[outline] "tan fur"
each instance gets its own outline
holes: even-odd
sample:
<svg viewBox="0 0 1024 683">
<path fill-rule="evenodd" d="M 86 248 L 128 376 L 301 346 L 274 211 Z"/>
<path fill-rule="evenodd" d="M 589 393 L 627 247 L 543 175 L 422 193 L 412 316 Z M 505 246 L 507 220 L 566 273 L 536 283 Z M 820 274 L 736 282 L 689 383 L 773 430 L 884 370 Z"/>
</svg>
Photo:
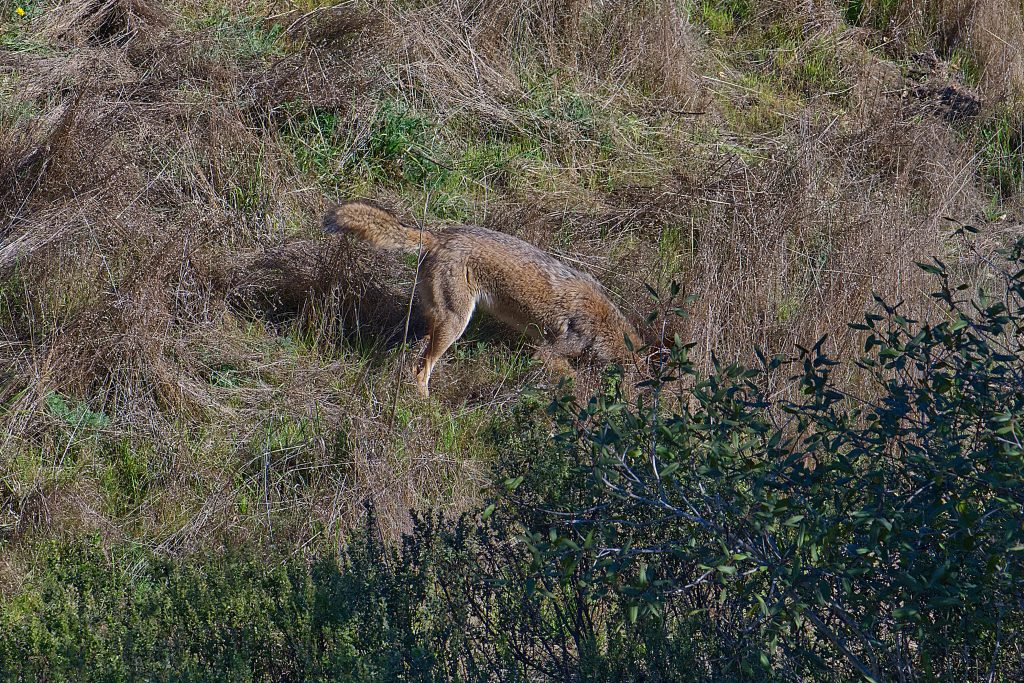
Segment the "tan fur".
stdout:
<svg viewBox="0 0 1024 683">
<path fill-rule="evenodd" d="M 639 346 L 639 336 L 593 278 L 577 271 L 530 244 L 506 234 L 474 226 L 452 226 L 440 229 L 420 229 L 403 225 L 393 214 L 371 203 L 357 200 L 331 209 L 323 222 L 326 232 L 345 232 L 382 249 L 423 250 L 419 289 L 420 305 L 429 329 L 429 341 L 414 373 L 422 392 L 427 395 L 430 376 L 436 361 L 464 332 L 477 306 L 519 331 L 529 334 L 541 342 L 536 355 L 553 369 L 568 369 L 566 359 L 590 353 L 601 362 L 624 361 L 632 356 L 624 340 L 627 336 L 634 346 Z"/>
</svg>

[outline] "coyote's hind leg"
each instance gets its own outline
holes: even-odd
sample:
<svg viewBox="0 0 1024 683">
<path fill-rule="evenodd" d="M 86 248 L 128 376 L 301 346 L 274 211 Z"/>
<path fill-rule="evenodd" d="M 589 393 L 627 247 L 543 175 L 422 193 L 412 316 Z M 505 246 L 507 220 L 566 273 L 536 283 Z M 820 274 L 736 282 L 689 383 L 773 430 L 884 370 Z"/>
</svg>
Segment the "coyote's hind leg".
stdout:
<svg viewBox="0 0 1024 683">
<path fill-rule="evenodd" d="M 465 332 L 475 307 L 475 300 L 469 292 L 459 290 L 453 287 L 436 286 L 432 283 L 426 283 L 431 291 L 426 298 L 426 312 L 429 323 L 429 341 L 416 366 L 415 375 L 421 394 L 429 396 L 429 381 L 434 365 L 450 346 Z"/>
</svg>

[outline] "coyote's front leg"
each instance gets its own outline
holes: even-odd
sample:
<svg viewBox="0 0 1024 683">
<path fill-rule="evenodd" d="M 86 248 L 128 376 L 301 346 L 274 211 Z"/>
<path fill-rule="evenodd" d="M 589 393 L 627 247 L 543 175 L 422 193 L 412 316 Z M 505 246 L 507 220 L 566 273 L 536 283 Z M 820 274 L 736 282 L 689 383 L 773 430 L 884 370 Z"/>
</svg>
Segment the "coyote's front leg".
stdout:
<svg viewBox="0 0 1024 683">
<path fill-rule="evenodd" d="M 575 370 L 567 358 L 571 355 L 567 346 L 559 341 L 543 344 L 534 351 L 533 357 L 543 363 L 546 371 L 553 375 L 565 377 L 571 377 L 575 376 Z"/>
</svg>

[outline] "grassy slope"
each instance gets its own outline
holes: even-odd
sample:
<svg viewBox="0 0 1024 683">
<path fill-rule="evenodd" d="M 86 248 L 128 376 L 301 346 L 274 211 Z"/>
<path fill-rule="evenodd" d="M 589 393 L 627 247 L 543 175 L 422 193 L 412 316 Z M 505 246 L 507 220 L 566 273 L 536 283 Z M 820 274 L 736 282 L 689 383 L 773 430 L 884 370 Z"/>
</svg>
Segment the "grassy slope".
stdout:
<svg viewBox="0 0 1024 683">
<path fill-rule="evenodd" d="M 748 357 L 755 345 L 778 351 L 829 333 L 840 353 L 856 347 L 845 321 L 856 318 L 874 291 L 918 305 L 916 261 L 937 253 L 972 273 L 979 265 L 946 238 L 948 217 L 977 224 L 993 245 L 1019 229 L 1020 123 L 1012 106 L 1018 63 L 967 29 L 952 37 L 947 24 L 995 26 L 1011 41 L 1021 25 L 1012 2 L 1003 17 L 948 18 L 936 2 L 929 18 L 895 16 L 885 3 L 761 9 L 747 2 L 641 2 L 599 10 L 575 2 L 559 13 L 529 0 L 479 6 L 376 0 L 332 7 L 311 3 L 0 2 L 0 374 L 0 565 L 10 584 L 30 566 L 33 549 L 44 539 L 95 532 L 108 543 L 138 543 L 176 555 L 245 539 L 293 550 L 335 543 L 372 498 L 392 531 L 403 528 L 410 505 L 462 509 L 472 504 L 502 443 L 503 416 L 542 375 L 519 340 L 479 323 L 444 362 L 431 402 L 414 397 L 400 340 L 414 264 L 319 236 L 320 216 L 329 202 L 358 195 L 382 199 L 421 219 L 480 222 L 521 236 L 596 274 L 634 317 L 652 308 L 643 283 L 664 287 L 675 278 L 693 299 L 689 318 L 667 328 L 697 342 L 700 359 Z M 932 94 L 947 84 L 982 96 L 981 115 L 950 123 Z M 939 50 L 935 64 L 913 56 L 929 45 Z"/>
</svg>

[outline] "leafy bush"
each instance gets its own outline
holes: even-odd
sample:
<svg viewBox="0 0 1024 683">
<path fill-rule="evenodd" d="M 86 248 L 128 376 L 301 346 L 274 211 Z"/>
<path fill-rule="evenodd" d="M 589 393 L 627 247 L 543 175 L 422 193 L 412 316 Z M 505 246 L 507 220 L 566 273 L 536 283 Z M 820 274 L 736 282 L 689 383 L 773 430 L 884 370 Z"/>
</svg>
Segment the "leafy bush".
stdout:
<svg viewBox="0 0 1024 683">
<path fill-rule="evenodd" d="M 117 548 L 110 558 L 94 543 L 53 544 L 46 550 L 34 579 L 15 597 L 0 605 L 0 681 L 64 680 L 103 681 L 164 680 L 189 681 L 375 681 L 678 680 L 686 676 L 699 634 L 661 624 L 625 628 L 621 619 L 607 619 L 599 605 L 571 592 L 539 601 L 527 572 L 530 565 L 511 525 L 477 525 L 466 519 L 452 525 L 434 517 L 418 517 L 400 549 L 383 546 L 372 513 L 366 526 L 354 533 L 341 557 L 329 553 L 309 561 L 262 549 L 255 553 L 238 548 L 223 555 L 177 562 L 135 549 Z"/>
<path fill-rule="evenodd" d="M 44 555 L 44 562 L 32 587 L 0 608 L 0 680 L 58 680 L 121 681 L 144 680 L 234 681 L 443 680 L 447 662 L 459 661 L 447 651 L 458 652 L 468 625 L 437 605 L 444 575 L 429 562 L 442 556 L 434 522 L 421 519 L 403 550 L 382 548 L 372 516 L 341 557 L 329 555 L 310 562 L 269 552 L 249 553 L 241 549 L 204 560 L 175 562 L 138 551 L 118 552 L 112 562 L 92 543 L 53 545 Z M 458 538 L 451 536 L 451 549 L 459 546 Z"/>
<path fill-rule="evenodd" d="M 841 677 L 981 680 L 993 672 L 1017 671 L 1024 660 L 1016 642 L 1024 622 L 1024 432 L 1024 364 L 1020 340 L 1024 327 L 1024 246 L 1011 251 L 999 290 L 978 298 L 953 283 L 943 262 L 921 266 L 937 278 L 938 322 L 916 321 L 883 300 L 857 327 L 866 337 L 858 392 L 841 389 L 831 375 L 837 363 L 823 352 L 824 340 L 790 359 L 762 358 L 759 367 L 721 366 L 709 377 L 699 377 L 688 360 L 688 345 L 675 344 L 649 389 L 630 403 L 619 389 L 580 404 L 566 397 L 551 408 L 561 429 L 554 446 L 581 464 L 577 475 L 562 480 L 576 489 L 525 507 L 536 514 L 529 540 L 536 575 L 547 592 L 572 589 L 599 601 L 609 595 L 625 604 L 630 622 L 664 621 L 666 612 L 685 602 L 710 615 L 714 642 L 730 643 L 730 667 L 743 676 L 774 674 L 790 678 L 831 672 Z M 797 369 L 798 399 L 778 399 L 762 380 L 785 365 Z"/>
</svg>

